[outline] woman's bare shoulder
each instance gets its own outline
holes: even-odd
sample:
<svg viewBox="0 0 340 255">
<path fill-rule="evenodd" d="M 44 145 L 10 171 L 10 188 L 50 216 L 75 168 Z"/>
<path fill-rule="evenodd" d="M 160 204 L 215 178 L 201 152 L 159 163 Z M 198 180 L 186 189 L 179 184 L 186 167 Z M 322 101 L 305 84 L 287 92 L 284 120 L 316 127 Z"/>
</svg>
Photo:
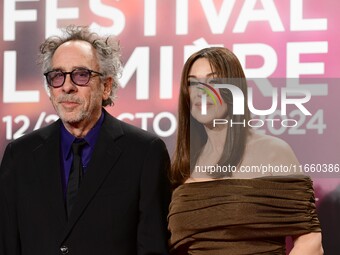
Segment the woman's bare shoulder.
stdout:
<svg viewBox="0 0 340 255">
<path fill-rule="evenodd" d="M 291 147 L 287 142 L 280 138 L 268 135 L 256 133 L 252 132 L 249 136 L 243 162 L 243 164 L 253 166 L 251 165 L 264 166 L 275 166 L 287 169 L 287 168 L 294 169 L 295 165 L 297 167 L 299 163 L 297 158 L 294 152 Z M 276 174 L 275 171 L 272 175 L 278 175 L 295 174 L 292 172 L 282 172 L 278 171 Z"/>
<path fill-rule="evenodd" d="M 259 133 L 251 132 L 248 141 L 247 146 L 252 147 L 256 147 L 256 149 L 261 148 L 264 150 L 291 150 L 290 146 L 287 142 L 280 138 L 269 135 Z"/>
</svg>

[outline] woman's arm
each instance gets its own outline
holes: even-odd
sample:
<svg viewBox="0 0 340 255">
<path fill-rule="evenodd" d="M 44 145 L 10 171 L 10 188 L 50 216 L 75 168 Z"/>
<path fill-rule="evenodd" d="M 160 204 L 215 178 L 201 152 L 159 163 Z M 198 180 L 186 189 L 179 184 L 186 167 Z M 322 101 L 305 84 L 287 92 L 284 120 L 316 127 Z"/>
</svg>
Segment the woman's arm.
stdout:
<svg viewBox="0 0 340 255">
<path fill-rule="evenodd" d="M 294 246 L 289 255 L 302 255 L 306 254 L 311 255 L 323 255 L 322 241 L 321 234 L 320 232 L 313 232 L 307 234 L 301 235 L 293 238 L 294 242 Z"/>
</svg>

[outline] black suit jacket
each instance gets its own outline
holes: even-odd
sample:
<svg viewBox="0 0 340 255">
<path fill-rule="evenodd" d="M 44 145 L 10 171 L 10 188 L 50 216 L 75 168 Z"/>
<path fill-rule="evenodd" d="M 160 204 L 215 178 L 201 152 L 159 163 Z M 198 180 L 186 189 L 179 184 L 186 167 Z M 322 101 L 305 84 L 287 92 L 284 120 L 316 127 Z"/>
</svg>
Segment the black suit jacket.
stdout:
<svg viewBox="0 0 340 255">
<path fill-rule="evenodd" d="M 69 220 L 67 220 L 61 183 L 60 166 L 60 120 L 47 127 L 40 129 L 10 143 L 5 151 L 0 170 L 0 255 L 52 255 L 56 254 L 85 255 L 118 255 L 167 254 L 167 242 L 168 236 L 166 220 L 170 194 L 167 172 L 169 165 L 169 157 L 164 143 L 157 137 L 116 119 L 105 112 L 105 118 L 90 162 L 79 191 Z"/>
</svg>

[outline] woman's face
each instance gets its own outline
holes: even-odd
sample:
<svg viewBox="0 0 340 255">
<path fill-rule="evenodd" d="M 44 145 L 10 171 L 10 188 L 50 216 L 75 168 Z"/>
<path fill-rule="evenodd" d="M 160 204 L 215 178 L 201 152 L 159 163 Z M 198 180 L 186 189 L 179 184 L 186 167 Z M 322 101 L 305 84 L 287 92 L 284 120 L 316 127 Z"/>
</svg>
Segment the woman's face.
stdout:
<svg viewBox="0 0 340 255">
<path fill-rule="evenodd" d="M 193 64 L 189 72 L 188 78 L 189 82 L 188 84 L 189 86 L 190 102 L 191 102 L 190 109 L 192 115 L 196 120 L 202 124 L 207 125 L 211 125 L 214 119 L 225 119 L 227 115 L 227 105 L 221 96 L 219 89 L 214 89 L 214 85 L 216 82 L 216 73 L 211 68 L 209 61 L 205 58 L 198 58 Z M 206 104 L 202 103 L 202 98 L 206 96 Z"/>
</svg>

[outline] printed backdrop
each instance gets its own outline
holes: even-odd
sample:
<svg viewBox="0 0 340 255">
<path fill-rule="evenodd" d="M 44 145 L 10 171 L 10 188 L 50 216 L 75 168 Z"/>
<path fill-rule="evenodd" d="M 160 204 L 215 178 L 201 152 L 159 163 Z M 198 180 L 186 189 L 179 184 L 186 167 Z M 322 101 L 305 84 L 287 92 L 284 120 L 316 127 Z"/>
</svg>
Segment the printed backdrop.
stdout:
<svg viewBox="0 0 340 255">
<path fill-rule="evenodd" d="M 206 46 L 221 45 L 229 48 L 239 57 L 248 78 L 290 78 L 288 83 L 280 86 L 288 88 L 303 88 L 311 92 L 311 99 L 304 105 L 313 115 L 305 116 L 294 105 L 288 109 L 286 117 L 279 114 L 280 107 L 268 118 L 295 119 L 299 125 L 293 128 L 271 126 L 269 121 L 259 128 L 262 132 L 281 137 L 291 145 L 303 167 L 313 176 L 318 208 L 323 226 L 326 245 L 333 240 L 340 240 L 339 222 L 340 194 L 339 164 L 340 160 L 340 136 L 338 130 L 340 119 L 338 112 L 340 88 L 339 83 L 340 29 L 338 30 L 340 2 L 331 0 L 179 0 L 141 0 L 137 1 L 117 0 L 88 0 L 84 1 L 48 0 L 44 1 L 28 0 L 5 0 L 0 3 L 0 53 L 0 109 L 1 115 L 0 156 L 10 141 L 54 121 L 56 116 L 45 93 L 43 75 L 36 63 L 39 44 L 48 36 L 58 33 L 58 29 L 69 24 L 88 25 L 100 33 L 116 35 L 121 44 L 124 69 L 117 101 L 108 111 L 118 118 L 155 133 L 163 138 L 172 154 L 176 137 L 177 121 L 176 116 L 180 74 L 184 61 L 192 53 Z M 270 108 L 271 97 L 265 90 L 274 86 L 270 83 L 263 87 L 255 83 L 253 103 L 259 109 Z M 314 173 L 324 169 L 320 175 Z"/>
</svg>

